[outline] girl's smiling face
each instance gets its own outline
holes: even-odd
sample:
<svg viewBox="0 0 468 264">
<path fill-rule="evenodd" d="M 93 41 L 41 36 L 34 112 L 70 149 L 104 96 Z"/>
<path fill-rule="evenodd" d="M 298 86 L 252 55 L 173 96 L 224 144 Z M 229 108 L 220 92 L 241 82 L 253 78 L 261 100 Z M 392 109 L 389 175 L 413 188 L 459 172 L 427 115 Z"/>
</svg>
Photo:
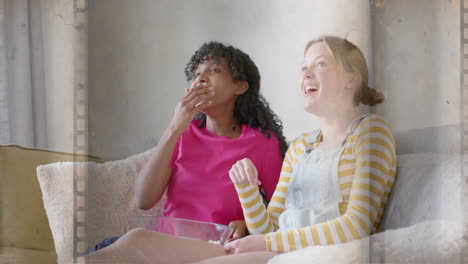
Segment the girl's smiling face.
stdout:
<svg viewBox="0 0 468 264">
<path fill-rule="evenodd" d="M 301 90 L 304 96 L 305 103 L 304 107 L 306 111 L 315 115 L 320 116 L 326 115 L 338 107 L 347 106 L 352 103 L 352 93 L 346 89 L 347 81 L 347 74 L 342 65 L 331 53 L 325 43 L 322 41 L 316 43 L 309 47 L 304 56 L 303 63 L 301 68 L 302 76 L 300 84 Z"/>
</svg>

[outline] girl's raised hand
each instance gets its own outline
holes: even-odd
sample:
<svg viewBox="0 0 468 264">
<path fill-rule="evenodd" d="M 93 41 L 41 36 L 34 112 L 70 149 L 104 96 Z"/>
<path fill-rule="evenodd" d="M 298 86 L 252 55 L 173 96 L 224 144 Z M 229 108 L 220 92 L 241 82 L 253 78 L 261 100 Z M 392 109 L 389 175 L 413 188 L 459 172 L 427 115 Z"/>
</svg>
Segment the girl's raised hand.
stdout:
<svg viewBox="0 0 468 264">
<path fill-rule="evenodd" d="M 182 134 L 187 128 L 190 123 L 196 114 L 205 107 L 211 104 L 212 102 L 211 100 L 215 92 L 214 87 L 208 86 L 206 82 L 201 82 L 203 83 L 199 83 L 194 87 L 185 89 L 186 94 L 177 104 L 173 118 L 170 124 L 170 128 L 176 133 Z"/>
<path fill-rule="evenodd" d="M 247 184 L 249 183 L 252 185 L 260 185 L 261 183 L 258 178 L 258 174 L 257 170 L 255 166 L 250 159 L 246 158 L 243 159 L 238 161 L 234 164 L 229 172 L 229 176 L 230 176 L 232 182 L 237 185 Z"/>
</svg>

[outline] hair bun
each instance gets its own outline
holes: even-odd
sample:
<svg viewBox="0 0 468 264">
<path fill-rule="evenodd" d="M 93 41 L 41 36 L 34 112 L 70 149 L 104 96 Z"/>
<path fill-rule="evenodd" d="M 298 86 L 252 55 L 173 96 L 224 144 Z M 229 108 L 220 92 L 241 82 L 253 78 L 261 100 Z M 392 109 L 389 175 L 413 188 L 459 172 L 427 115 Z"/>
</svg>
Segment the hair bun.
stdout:
<svg viewBox="0 0 468 264">
<path fill-rule="evenodd" d="M 361 97 L 361 103 L 365 105 L 372 106 L 379 104 L 383 102 L 384 102 L 384 95 L 380 92 L 373 88 L 368 87 L 363 89 Z"/>
</svg>

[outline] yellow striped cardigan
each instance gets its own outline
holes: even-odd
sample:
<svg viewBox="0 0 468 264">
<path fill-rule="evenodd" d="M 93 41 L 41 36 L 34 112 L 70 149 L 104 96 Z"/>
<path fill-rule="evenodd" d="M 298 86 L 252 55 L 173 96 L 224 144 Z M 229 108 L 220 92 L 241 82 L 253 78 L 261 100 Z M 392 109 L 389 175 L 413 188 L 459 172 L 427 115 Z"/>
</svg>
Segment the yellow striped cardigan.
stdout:
<svg viewBox="0 0 468 264">
<path fill-rule="evenodd" d="M 275 191 L 267 209 L 265 209 L 258 187 L 247 184 L 235 186 L 243 209 L 247 226 L 251 234 L 265 234 L 267 250 L 281 252 L 291 251 L 314 245 L 326 245 L 346 242 L 369 235 L 376 229 L 383 215 L 384 209 L 396 176 L 396 164 L 395 143 L 388 125 L 382 118 L 376 115 L 368 115 L 363 117 L 361 121 L 349 136 L 340 155 L 338 166 L 338 174 L 341 192 L 343 200 L 339 205 L 341 217 L 307 227 L 274 232 L 279 229 L 278 222 L 279 217 L 285 209 L 285 200 L 294 167 L 298 160 L 307 148 L 316 148 L 318 143 L 306 132 L 292 142 L 285 156 L 279 181 Z"/>
</svg>

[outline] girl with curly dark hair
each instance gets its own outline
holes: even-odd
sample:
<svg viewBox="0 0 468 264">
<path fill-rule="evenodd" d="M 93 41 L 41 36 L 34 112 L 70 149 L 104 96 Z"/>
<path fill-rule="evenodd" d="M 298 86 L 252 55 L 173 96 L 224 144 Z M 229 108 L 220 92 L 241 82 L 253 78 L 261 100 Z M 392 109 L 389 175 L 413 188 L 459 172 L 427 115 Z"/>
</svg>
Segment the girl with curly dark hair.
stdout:
<svg viewBox="0 0 468 264">
<path fill-rule="evenodd" d="M 138 175 L 136 183 L 136 204 L 142 209 L 149 209 L 158 201 L 167 187 L 167 201 L 165 205 L 164 215 L 202 221 L 226 224 L 234 220 L 243 220 L 242 211 L 235 195 L 235 191 L 229 184 L 229 170 L 239 157 L 252 157 L 255 163 L 262 168 L 261 179 L 267 198 L 271 197 L 281 166 L 281 161 L 286 149 L 281 123 L 260 94 L 260 77 L 258 69 L 249 56 L 240 50 L 217 42 L 210 42 L 201 46 L 191 58 L 184 71 L 191 86 L 177 105 L 174 117 L 161 139 L 150 160 Z"/>
<path fill-rule="evenodd" d="M 264 199 L 270 200 L 278 180 L 284 155 L 287 148 L 281 122 L 271 109 L 260 93 L 260 75 L 257 67 L 247 54 L 236 48 L 217 42 L 210 42 L 202 45 L 193 55 L 186 66 L 185 73 L 191 87 L 185 90 L 185 95 L 177 104 L 173 118 L 147 163 L 139 172 L 136 181 L 135 196 L 138 208 L 150 209 L 160 200 L 166 190 L 167 198 L 163 215 L 173 217 L 209 222 L 233 226 L 236 230 L 234 234 L 236 238 L 247 235 L 242 209 L 235 189 L 229 177 L 229 170 L 239 160 L 247 158 L 253 162 L 258 169 L 258 179 L 255 183 L 263 190 Z M 122 251 L 117 249 L 129 246 L 126 241 L 132 241 L 133 247 L 145 238 L 165 244 L 165 235 L 144 230 L 133 230 L 122 237 L 114 244 L 89 256 L 91 259 L 111 253 L 112 256 Z M 124 250 L 127 258 L 131 259 L 132 251 Z"/>
</svg>

